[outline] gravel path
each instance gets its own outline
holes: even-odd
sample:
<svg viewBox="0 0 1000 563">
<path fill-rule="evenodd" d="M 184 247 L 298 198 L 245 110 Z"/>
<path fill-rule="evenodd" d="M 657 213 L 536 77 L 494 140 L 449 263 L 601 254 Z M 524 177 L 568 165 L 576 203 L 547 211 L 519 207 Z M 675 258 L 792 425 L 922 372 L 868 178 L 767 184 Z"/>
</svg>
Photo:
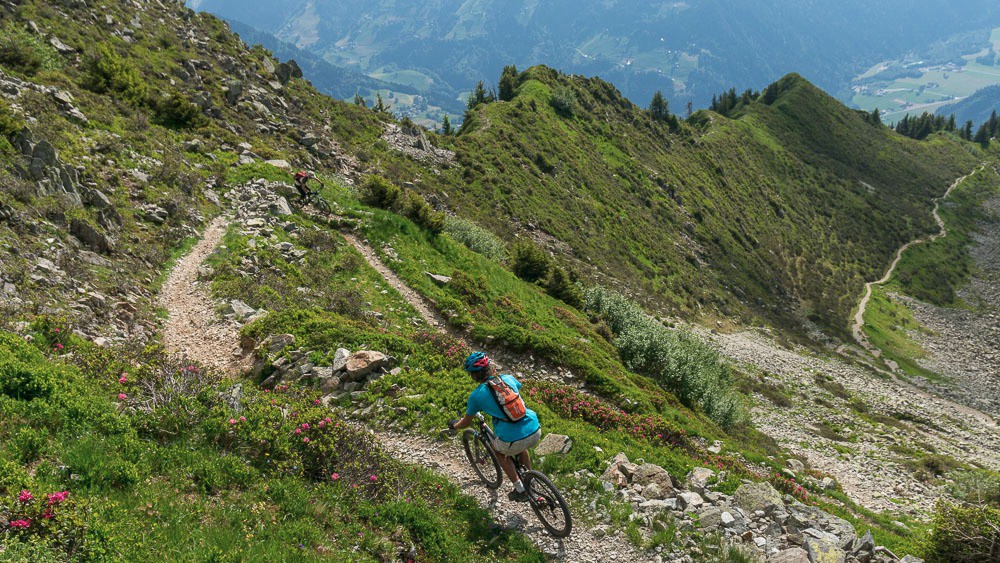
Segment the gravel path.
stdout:
<svg viewBox="0 0 1000 563">
<path fill-rule="evenodd" d="M 386 448 L 403 461 L 428 467 L 446 476 L 466 494 L 476 499 L 480 506 L 488 509 L 500 525 L 510 529 L 517 529 L 526 535 L 550 558 L 561 561 L 583 562 L 630 561 L 649 561 L 656 558 L 656 554 L 644 553 L 631 544 L 621 533 L 597 534 L 578 521 L 573 521 L 573 530 L 569 537 L 560 540 L 550 536 L 527 504 L 511 502 L 505 497 L 510 487 L 506 479 L 498 492 L 484 486 L 466 460 L 460 439 L 444 443 L 421 436 L 377 431 L 376 435 Z"/>
<path fill-rule="evenodd" d="M 169 315 L 163 326 L 163 343 L 167 352 L 191 358 L 230 376 L 236 376 L 249 368 L 250 357 L 239 348 L 238 323 L 223 320 L 217 315 L 207 287 L 198 280 L 198 268 L 219 244 L 226 232 L 228 221 L 227 217 L 221 216 L 214 219 L 207 227 L 203 237 L 188 254 L 179 260 L 168 276 L 158 300 L 158 305 L 167 310 Z"/>
<path fill-rule="evenodd" d="M 884 284 L 890 279 L 904 252 L 913 245 L 930 242 L 947 235 L 947 229 L 939 213 L 940 203 L 947 198 L 955 188 L 961 184 L 964 180 L 976 172 L 985 169 L 985 163 L 979 169 L 959 178 L 953 182 L 942 196 L 935 199 L 932 214 L 939 228 L 939 232 L 929 237 L 920 238 L 906 243 L 898 250 L 894 259 L 883 277 L 876 281 L 865 283 L 865 294 L 861 300 L 855 316 L 852 331 L 855 341 L 869 352 L 877 357 L 881 355 L 880 351 L 870 343 L 863 331 L 865 310 L 872 295 L 873 286 Z M 890 368 L 895 370 L 895 363 L 889 363 Z"/>
</svg>

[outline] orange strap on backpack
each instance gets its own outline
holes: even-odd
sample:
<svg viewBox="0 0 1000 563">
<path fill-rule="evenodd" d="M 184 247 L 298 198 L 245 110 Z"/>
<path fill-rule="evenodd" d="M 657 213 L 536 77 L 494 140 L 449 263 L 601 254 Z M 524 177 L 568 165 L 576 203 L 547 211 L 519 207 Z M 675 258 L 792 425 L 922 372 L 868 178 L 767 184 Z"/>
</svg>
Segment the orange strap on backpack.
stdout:
<svg viewBox="0 0 1000 563">
<path fill-rule="evenodd" d="M 499 376 L 495 376 L 486 381 L 487 386 L 497 403 L 501 411 L 506 416 L 502 420 L 509 422 L 518 422 L 526 416 L 526 405 L 521 397 L 513 387 L 508 384 Z"/>
</svg>

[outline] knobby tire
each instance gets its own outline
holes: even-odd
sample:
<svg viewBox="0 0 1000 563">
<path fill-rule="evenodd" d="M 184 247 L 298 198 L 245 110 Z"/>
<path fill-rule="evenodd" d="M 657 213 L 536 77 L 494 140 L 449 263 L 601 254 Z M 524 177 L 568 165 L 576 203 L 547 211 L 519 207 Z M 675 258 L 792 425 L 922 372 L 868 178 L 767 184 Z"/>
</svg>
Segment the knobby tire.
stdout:
<svg viewBox="0 0 1000 563">
<path fill-rule="evenodd" d="M 463 434 L 462 439 L 465 452 L 468 460 L 476 473 L 487 487 L 494 489 L 499 488 L 502 483 L 503 475 L 500 464 L 491 448 L 482 436 L 471 430 L 466 430 Z"/>
<path fill-rule="evenodd" d="M 521 476 L 529 496 L 529 504 L 547 531 L 556 538 L 564 538 L 570 535 L 572 527 L 572 522 L 569 508 L 559 491 L 546 475 L 530 469 Z"/>
</svg>

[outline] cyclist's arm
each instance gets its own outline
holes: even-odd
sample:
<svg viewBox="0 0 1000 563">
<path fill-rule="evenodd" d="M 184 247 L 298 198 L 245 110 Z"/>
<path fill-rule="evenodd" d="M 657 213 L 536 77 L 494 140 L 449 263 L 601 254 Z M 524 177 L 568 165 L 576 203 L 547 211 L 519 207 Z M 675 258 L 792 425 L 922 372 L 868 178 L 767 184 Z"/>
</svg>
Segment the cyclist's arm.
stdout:
<svg viewBox="0 0 1000 563">
<path fill-rule="evenodd" d="M 469 427 L 474 419 L 474 416 L 470 415 L 466 415 L 460 419 L 454 424 L 453 429 L 463 429 Z"/>
</svg>

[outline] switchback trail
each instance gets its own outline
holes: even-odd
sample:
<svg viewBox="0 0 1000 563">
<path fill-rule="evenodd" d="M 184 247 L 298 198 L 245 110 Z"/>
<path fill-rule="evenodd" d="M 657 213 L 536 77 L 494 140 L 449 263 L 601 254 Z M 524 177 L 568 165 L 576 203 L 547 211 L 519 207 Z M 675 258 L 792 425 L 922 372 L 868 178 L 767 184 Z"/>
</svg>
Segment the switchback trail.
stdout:
<svg viewBox="0 0 1000 563">
<path fill-rule="evenodd" d="M 228 217 L 218 216 L 209 223 L 202 238 L 189 253 L 180 259 L 169 274 L 158 299 L 158 304 L 168 312 L 168 317 L 163 326 L 163 343 L 167 352 L 190 358 L 230 376 L 236 376 L 249 368 L 249 355 L 243 353 L 239 347 L 238 324 L 221 320 L 216 312 L 208 291 L 198 279 L 198 270 L 200 266 L 222 240 L 228 225 Z"/>
<path fill-rule="evenodd" d="M 857 311 L 854 317 L 852 332 L 855 341 L 875 357 L 881 356 L 881 351 L 871 344 L 863 330 L 864 324 L 864 315 L 872 294 L 874 286 L 884 284 L 890 279 L 904 252 L 912 246 L 926 242 L 931 242 L 947 235 L 947 229 L 939 213 L 940 203 L 948 197 L 954 189 L 970 176 L 985 168 L 985 164 L 978 169 L 955 180 L 943 195 L 935 199 L 932 214 L 939 228 L 939 232 L 933 235 L 916 239 L 905 244 L 899 248 L 894 259 L 883 277 L 876 281 L 865 283 L 865 294 L 861 300 Z M 890 364 L 894 371 L 894 366 Z"/>
</svg>

